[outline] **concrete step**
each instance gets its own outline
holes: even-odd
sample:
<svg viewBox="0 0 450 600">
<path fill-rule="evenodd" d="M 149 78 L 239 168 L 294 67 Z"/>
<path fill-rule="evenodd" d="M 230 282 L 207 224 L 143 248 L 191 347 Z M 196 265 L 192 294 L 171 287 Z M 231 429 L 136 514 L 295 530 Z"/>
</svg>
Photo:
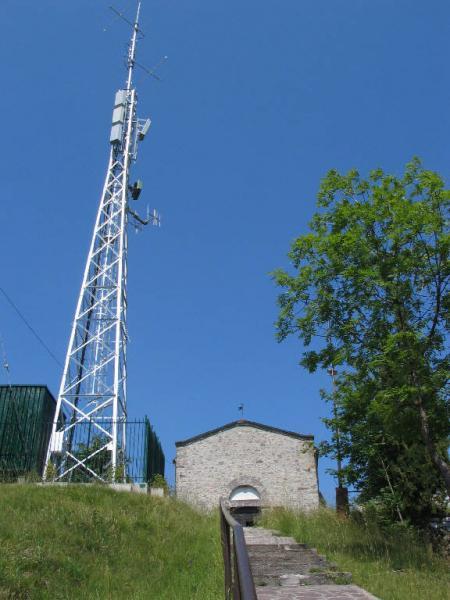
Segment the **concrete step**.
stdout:
<svg viewBox="0 0 450 600">
<path fill-rule="evenodd" d="M 294 585 L 298 586 L 323 585 L 331 583 L 344 584 L 351 584 L 351 574 L 338 571 L 336 565 L 328 562 L 324 556 L 318 554 L 316 550 L 305 545 L 297 543 L 291 538 L 277 536 L 275 532 L 258 528 L 245 528 L 245 535 L 251 568 L 256 585 Z"/>
<path fill-rule="evenodd" d="M 304 574 L 291 571 L 290 572 L 278 573 L 268 572 L 261 575 L 254 573 L 254 577 L 255 585 L 259 586 L 266 585 L 278 585 L 284 587 L 292 587 L 318 585 L 333 584 L 340 585 L 352 583 L 352 573 L 336 571 L 326 571 L 318 573 L 308 573 Z"/>
<path fill-rule="evenodd" d="M 255 581 L 258 600 L 377 600 L 374 596 L 355 585 L 350 585 L 352 574 L 339 571 L 336 565 L 327 561 L 325 557 L 317 553 L 316 549 L 310 548 L 305 544 L 299 544 L 293 538 L 277 535 L 276 531 L 260 528 L 244 528 L 244 532 L 252 571 Z"/>
<path fill-rule="evenodd" d="M 325 563 L 329 564 L 325 556 L 318 554 L 315 550 L 299 544 L 286 546 L 268 545 L 263 545 L 255 544 L 253 545 L 247 545 L 248 553 L 255 557 L 276 556 L 282 557 L 286 559 L 292 558 L 294 560 L 303 559 L 303 558 L 309 562 Z"/>
<path fill-rule="evenodd" d="M 248 546 L 255 544 L 260 545 L 264 544 L 270 545 L 274 544 L 278 546 L 281 545 L 293 545 L 297 544 L 294 538 L 278 535 L 273 531 L 269 529 L 263 529 L 259 527 L 244 527 L 244 532 L 245 540 Z"/>
<path fill-rule="evenodd" d="M 256 588 L 257 596 L 258 600 L 377 600 L 377 598 L 356 585 L 326 585 L 313 585 L 305 587 L 296 587 L 264 586 Z"/>
</svg>

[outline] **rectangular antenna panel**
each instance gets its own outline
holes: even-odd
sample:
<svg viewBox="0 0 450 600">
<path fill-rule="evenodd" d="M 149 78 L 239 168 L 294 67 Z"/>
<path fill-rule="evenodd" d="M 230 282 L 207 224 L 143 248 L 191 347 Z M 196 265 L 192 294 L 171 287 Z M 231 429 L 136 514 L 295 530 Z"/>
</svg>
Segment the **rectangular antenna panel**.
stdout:
<svg viewBox="0 0 450 600">
<path fill-rule="evenodd" d="M 112 123 L 114 124 L 118 123 L 122 123 L 124 122 L 125 112 L 125 107 L 123 106 L 118 106 L 114 108 L 113 112 Z"/>
<path fill-rule="evenodd" d="M 119 124 L 114 124 L 111 129 L 110 138 L 110 144 L 119 143 L 122 141 L 122 136 L 123 128 L 122 124 L 118 123 Z"/>
<path fill-rule="evenodd" d="M 146 119 L 146 121 L 142 123 L 142 124 L 139 131 L 139 140 L 142 141 L 145 137 L 147 134 L 151 124 L 151 120 L 150 119 Z"/>
<path fill-rule="evenodd" d="M 116 92 L 115 99 L 115 107 L 122 105 L 126 105 L 127 101 L 127 95 L 126 90 L 120 90 Z"/>
</svg>

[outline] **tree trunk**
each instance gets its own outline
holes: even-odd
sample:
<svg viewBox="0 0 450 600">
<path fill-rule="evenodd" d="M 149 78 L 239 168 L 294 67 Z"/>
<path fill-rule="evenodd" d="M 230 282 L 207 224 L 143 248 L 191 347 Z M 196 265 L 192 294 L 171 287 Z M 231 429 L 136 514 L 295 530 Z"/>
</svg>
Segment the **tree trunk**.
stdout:
<svg viewBox="0 0 450 600">
<path fill-rule="evenodd" d="M 416 404 L 418 408 L 420 420 L 420 425 L 422 438 L 432 461 L 442 476 L 445 484 L 448 496 L 450 493 L 450 465 L 438 452 L 432 439 L 430 433 L 428 416 L 424 407 L 420 391 L 415 372 L 412 373 L 413 380 L 417 390 L 417 399 Z"/>
<path fill-rule="evenodd" d="M 420 419 L 422 437 L 429 453 L 432 461 L 440 472 L 444 480 L 446 486 L 447 494 L 450 495 L 450 466 L 437 451 L 435 446 L 431 439 L 429 429 L 428 420 L 428 416 L 422 404 L 421 400 L 419 400 L 418 404 Z"/>
<path fill-rule="evenodd" d="M 381 455 L 381 461 L 390 490 L 394 501 L 396 500 L 395 493 L 388 472 L 387 468 L 383 459 Z M 400 522 L 402 523 L 404 522 L 402 514 L 399 506 L 397 502 L 396 503 L 396 510 L 399 517 Z"/>
</svg>

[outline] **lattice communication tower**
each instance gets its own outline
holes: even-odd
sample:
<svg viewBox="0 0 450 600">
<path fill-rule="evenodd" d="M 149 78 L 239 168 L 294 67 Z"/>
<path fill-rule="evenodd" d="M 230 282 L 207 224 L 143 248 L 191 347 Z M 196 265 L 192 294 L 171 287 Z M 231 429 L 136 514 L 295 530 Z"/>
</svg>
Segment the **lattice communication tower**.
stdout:
<svg viewBox="0 0 450 600">
<path fill-rule="evenodd" d="M 130 217 L 136 225 L 159 224 L 156 213 L 144 220 L 130 208 L 130 201 L 138 198 L 142 188 L 141 180 L 130 185 L 130 167 L 137 157 L 138 144 L 146 137 L 151 120 L 136 118 L 137 96 L 133 81 L 133 75 L 136 64 L 136 45 L 141 33 L 139 26 L 140 2 L 138 2 L 127 58 L 127 77 L 125 87 L 115 94 L 111 133 L 109 162 L 70 336 L 45 465 L 44 478 L 59 481 L 124 481 L 126 477 L 127 449 L 126 444 L 127 401 L 126 396 L 127 362 L 126 349 L 128 336 L 126 327 L 127 307 L 127 224 Z"/>
</svg>

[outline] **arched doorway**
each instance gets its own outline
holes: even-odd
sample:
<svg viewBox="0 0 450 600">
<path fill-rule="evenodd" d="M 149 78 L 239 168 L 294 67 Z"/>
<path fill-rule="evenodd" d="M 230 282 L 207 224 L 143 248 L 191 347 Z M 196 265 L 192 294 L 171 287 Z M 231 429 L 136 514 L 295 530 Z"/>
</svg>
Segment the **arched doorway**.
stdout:
<svg viewBox="0 0 450 600">
<path fill-rule="evenodd" d="M 235 519 L 244 526 L 249 526 L 254 525 L 255 520 L 260 513 L 261 501 L 261 495 L 257 489 L 250 485 L 239 485 L 232 490 L 229 496 L 230 505 L 230 509 Z"/>
</svg>

